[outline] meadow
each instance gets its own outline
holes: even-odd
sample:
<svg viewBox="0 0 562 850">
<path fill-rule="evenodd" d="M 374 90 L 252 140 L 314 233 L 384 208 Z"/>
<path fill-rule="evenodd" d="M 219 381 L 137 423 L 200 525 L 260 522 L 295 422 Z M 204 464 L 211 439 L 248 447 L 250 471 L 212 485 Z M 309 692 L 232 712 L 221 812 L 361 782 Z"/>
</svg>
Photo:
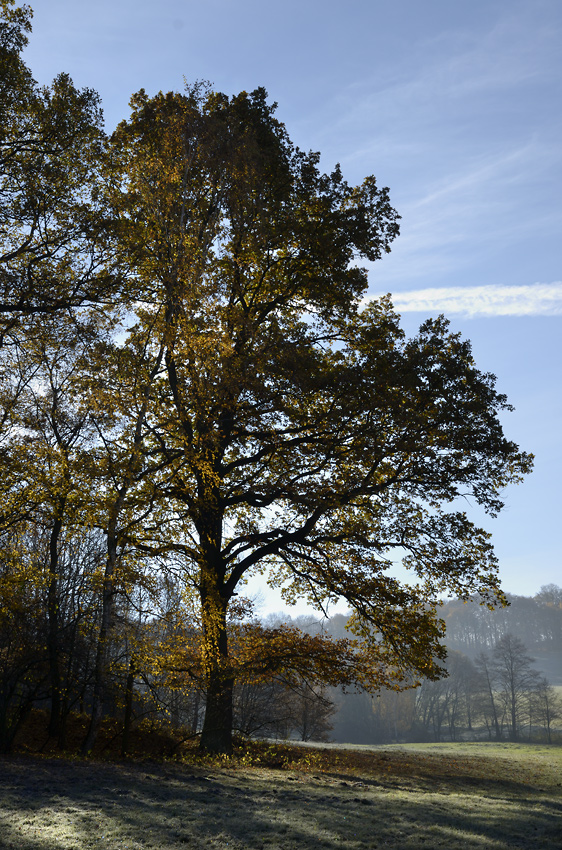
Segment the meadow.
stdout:
<svg viewBox="0 0 562 850">
<path fill-rule="evenodd" d="M 555 850 L 562 848 L 562 748 L 506 743 L 472 744 L 413 745 L 378 748 L 308 747 L 263 744 L 239 749 L 234 758 L 226 760 L 184 756 L 182 761 L 136 760 L 106 762 L 21 754 L 0 759 L 0 847 L 21 850 L 182 850 L 193 848 L 241 850 L 311 850 L 315 848 L 377 848 L 471 850 L 520 848 Z"/>
</svg>

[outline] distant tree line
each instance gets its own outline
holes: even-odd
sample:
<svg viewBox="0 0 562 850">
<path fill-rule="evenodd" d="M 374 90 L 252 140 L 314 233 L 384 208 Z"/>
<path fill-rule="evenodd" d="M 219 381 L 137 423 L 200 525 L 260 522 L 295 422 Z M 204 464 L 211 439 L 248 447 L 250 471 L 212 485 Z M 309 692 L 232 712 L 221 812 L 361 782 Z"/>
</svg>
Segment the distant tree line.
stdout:
<svg viewBox="0 0 562 850">
<path fill-rule="evenodd" d="M 542 587 L 539 593 L 532 597 L 508 595 L 509 606 L 492 610 L 484 606 L 465 604 L 462 600 L 448 602 L 441 611 L 446 624 L 446 642 L 448 647 L 463 652 L 471 657 L 490 650 L 508 632 L 515 634 L 528 648 L 532 653 L 548 654 L 562 651 L 562 589 L 553 583 Z M 562 668 L 559 673 L 562 682 Z"/>
<path fill-rule="evenodd" d="M 334 720 L 334 735 L 337 740 L 361 743 L 380 743 L 404 740 L 442 740 L 476 739 L 509 740 L 532 739 L 550 742 L 562 739 L 562 701 L 560 692 L 554 685 L 562 685 L 562 588 L 552 584 L 543 587 L 534 597 L 510 596 L 510 607 L 491 611 L 484 607 L 466 605 L 460 600 L 451 600 L 444 605 L 443 614 L 447 627 L 445 639 L 448 649 L 446 665 L 448 676 L 437 681 L 423 680 L 419 688 L 400 692 L 381 690 L 376 696 L 364 693 L 342 695 L 340 691 L 333 694 L 337 710 Z"/>
</svg>

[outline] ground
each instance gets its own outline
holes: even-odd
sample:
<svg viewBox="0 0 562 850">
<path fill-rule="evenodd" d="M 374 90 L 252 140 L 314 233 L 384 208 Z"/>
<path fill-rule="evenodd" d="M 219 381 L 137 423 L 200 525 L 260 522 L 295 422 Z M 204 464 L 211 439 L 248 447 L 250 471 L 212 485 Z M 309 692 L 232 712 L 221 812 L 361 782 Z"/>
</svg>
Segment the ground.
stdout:
<svg viewBox="0 0 562 850">
<path fill-rule="evenodd" d="M 470 850 L 474 848 L 556 850 L 562 849 L 562 748 L 491 743 L 354 749 L 330 748 L 265 747 L 231 761 L 201 762 L 124 761 L 120 763 L 19 755 L 0 760 L 0 849 L 25 850 L 176 850 L 180 848 L 246 850 L 308 850 L 314 848 L 377 848 Z"/>
</svg>

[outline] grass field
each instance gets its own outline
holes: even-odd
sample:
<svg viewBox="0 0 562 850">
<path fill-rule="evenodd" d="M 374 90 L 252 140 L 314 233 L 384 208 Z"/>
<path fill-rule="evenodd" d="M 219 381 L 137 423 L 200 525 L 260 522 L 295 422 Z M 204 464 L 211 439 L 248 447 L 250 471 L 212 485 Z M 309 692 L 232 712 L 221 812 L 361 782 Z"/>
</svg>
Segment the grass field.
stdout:
<svg viewBox="0 0 562 850">
<path fill-rule="evenodd" d="M 445 848 L 452 850 L 527 848 L 534 850 L 562 850 L 562 748 L 493 743 L 484 744 L 420 745 L 378 748 L 317 748 L 262 745 L 228 762 L 206 762 L 196 758 L 184 763 L 150 761 L 113 763 L 21 755 L 0 759 L 0 847 L 16 850 L 174 850 L 189 848 L 312 850 L 316 848 L 396 848 L 402 850 Z"/>
</svg>

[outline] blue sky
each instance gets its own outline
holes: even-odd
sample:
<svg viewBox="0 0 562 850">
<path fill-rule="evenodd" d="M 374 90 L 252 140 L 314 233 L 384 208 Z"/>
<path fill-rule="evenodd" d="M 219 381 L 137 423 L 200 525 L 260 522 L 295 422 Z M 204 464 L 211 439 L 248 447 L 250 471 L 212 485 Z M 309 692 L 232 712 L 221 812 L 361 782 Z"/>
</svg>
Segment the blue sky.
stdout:
<svg viewBox="0 0 562 850">
<path fill-rule="evenodd" d="M 560 398 L 562 355 L 562 109 L 562 3 L 558 0 L 396 0 L 392 4 L 378 0 L 286 0 L 282 3 L 253 0 L 87 0 L 34 0 L 34 29 L 26 56 L 37 80 L 47 84 L 58 71 L 68 71 L 77 85 L 95 88 L 102 98 L 108 131 L 128 113 L 128 100 L 133 91 L 181 90 L 184 80 L 207 79 L 227 94 L 266 86 L 294 142 L 304 149 L 320 150 L 325 171 L 339 161 L 350 183 L 375 173 L 379 184 L 389 186 L 393 203 L 402 216 L 402 233 L 390 254 L 370 269 L 370 294 L 392 292 L 406 331 L 412 333 L 424 318 L 444 312 L 454 328 L 472 340 L 478 367 L 497 374 L 499 386 L 517 410 L 505 417 L 506 434 L 536 455 L 536 470 L 524 484 L 507 492 L 504 515 L 486 525 L 493 533 L 505 590 L 531 596 L 545 583 L 562 584 L 560 489 L 562 478 L 562 406 Z"/>
</svg>

